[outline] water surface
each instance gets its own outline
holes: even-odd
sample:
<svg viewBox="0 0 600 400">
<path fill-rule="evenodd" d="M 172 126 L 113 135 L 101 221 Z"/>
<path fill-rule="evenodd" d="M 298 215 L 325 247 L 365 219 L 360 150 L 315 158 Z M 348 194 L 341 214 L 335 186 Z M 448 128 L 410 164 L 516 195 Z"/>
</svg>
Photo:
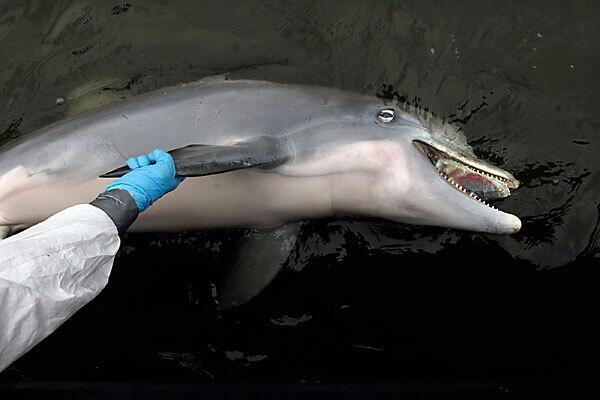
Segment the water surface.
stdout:
<svg viewBox="0 0 600 400">
<path fill-rule="evenodd" d="M 367 94 L 412 101 L 460 125 L 478 155 L 514 173 L 524 186 L 500 206 L 523 218 L 523 230 L 514 236 L 499 236 L 402 225 L 382 221 L 328 220 L 311 222 L 285 271 L 253 304 L 231 312 L 216 312 L 211 294 L 212 282 L 234 248 L 241 231 L 191 232 L 174 235 L 127 235 L 106 292 L 0 377 L 8 381 L 189 380 L 270 380 L 318 382 L 430 379 L 453 377 L 598 377 L 598 307 L 600 300 L 598 268 L 600 224 L 599 182 L 600 81 L 596 68 L 600 60 L 600 7 L 594 2 L 505 2 L 341 1 L 133 1 L 126 3 L 87 0 L 0 2 L 0 145 L 59 119 L 165 86 L 223 73 L 241 77 L 338 87 Z"/>
</svg>

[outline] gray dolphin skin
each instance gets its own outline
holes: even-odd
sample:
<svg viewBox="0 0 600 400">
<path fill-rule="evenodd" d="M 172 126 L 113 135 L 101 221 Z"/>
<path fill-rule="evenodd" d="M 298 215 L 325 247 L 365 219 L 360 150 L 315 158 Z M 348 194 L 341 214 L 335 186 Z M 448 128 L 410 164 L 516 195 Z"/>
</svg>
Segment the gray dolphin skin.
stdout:
<svg viewBox="0 0 600 400">
<path fill-rule="evenodd" d="M 485 201 L 508 196 L 519 183 L 510 173 L 476 158 L 463 135 L 451 126 L 424 112 L 399 103 L 331 88 L 274 83 L 263 81 L 231 80 L 215 77 L 150 93 L 53 124 L 0 149 L 0 226 L 30 226 L 71 205 L 90 202 L 111 180 L 99 177 L 124 165 L 127 158 L 161 148 L 166 150 L 199 149 L 203 172 L 198 172 L 193 156 L 177 164 L 192 176 L 138 218 L 131 231 L 175 231 L 234 226 L 273 228 L 298 221 L 333 216 L 366 216 L 383 218 L 404 223 L 440 226 L 488 233 L 509 234 L 519 231 L 521 223 L 517 217 L 488 205 Z M 256 293 L 238 295 L 231 303 L 245 302 Z M 290 239 L 280 229 L 273 237 Z M 236 164 L 237 154 L 247 157 Z M 298 229 L 289 229 L 293 238 Z"/>
</svg>

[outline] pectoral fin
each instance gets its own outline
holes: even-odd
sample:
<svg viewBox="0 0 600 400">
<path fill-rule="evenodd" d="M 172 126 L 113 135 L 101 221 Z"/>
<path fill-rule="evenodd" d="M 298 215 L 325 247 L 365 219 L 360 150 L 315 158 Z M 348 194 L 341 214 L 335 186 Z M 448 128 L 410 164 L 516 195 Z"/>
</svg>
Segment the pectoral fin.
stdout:
<svg viewBox="0 0 600 400">
<path fill-rule="evenodd" d="M 196 176 L 203 176 L 256 167 L 271 168 L 281 164 L 290 158 L 277 138 L 269 136 L 262 136 L 230 145 L 224 146 L 194 144 L 168 151 L 173 157 L 176 167 L 177 175 L 189 177 Z M 127 166 L 123 166 L 100 176 L 104 178 L 120 177 L 131 170 Z"/>
<path fill-rule="evenodd" d="M 226 309 L 245 304 L 261 292 L 277 275 L 285 264 L 291 252 L 294 248 L 302 225 L 298 223 L 293 223 L 268 231 L 255 231 L 246 237 L 231 267 L 224 275 L 223 282 L 217 290 L 217 299 L 219 303 L 219 308 Z"/>
</svg>

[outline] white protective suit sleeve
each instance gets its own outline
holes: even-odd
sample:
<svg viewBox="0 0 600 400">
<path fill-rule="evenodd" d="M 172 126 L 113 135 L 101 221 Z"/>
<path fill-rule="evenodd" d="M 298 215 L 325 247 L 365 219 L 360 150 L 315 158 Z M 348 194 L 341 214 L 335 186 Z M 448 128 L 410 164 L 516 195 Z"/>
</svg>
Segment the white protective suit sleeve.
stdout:
<svg viewBox="0 0 600 400">
<path fill-rule="evenodd" d="M 78 310 L 96 296 L 107 284 L 114 258 L 120 245 L 117 227 L 106 213 L 93 205 L 83 204 L 74 206 L 58 213 L 45 221 L 7 239 L 0 241 L 0 371 L 49 335 Z"/>
</svg>

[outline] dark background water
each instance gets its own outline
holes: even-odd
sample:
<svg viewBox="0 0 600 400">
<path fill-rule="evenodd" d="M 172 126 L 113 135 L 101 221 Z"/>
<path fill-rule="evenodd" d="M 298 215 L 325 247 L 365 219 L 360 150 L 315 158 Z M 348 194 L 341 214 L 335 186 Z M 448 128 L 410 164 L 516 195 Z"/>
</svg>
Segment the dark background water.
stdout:
<svg viewBox="0 0 600 400">
<path fill-rule="evenodd" d="M 57 332 L 0 375 L 4 382 L 81 381 L 166 381 L 401 382 L 445 380 L 599 378 L 600 287 L 598 238 L 600 234 L 599 180 L 600 80 L 597 68 L 600 57 L 600 6 L 594 1 L 563 2 L 283 1 L 124 1 L 0 1 L 0 145 L 63 117 L 157 88 L 225 72 L 244 77 L 339 87 L 367 94 L 409 99 L 460 125 L 478 154 L 514 173 L 524 186 L 500 206 L 523 218 L 523 230 L 514 236 L 498 236 L 402 225 L 382 221 L 330 220 L 310 222 L 286 271 L 250 305 L 228 312 L 216 311 L 211 295 L 212 283 L 233 250 L 240 230 L 126 236 L 107 289 Z"/>
</svg>

